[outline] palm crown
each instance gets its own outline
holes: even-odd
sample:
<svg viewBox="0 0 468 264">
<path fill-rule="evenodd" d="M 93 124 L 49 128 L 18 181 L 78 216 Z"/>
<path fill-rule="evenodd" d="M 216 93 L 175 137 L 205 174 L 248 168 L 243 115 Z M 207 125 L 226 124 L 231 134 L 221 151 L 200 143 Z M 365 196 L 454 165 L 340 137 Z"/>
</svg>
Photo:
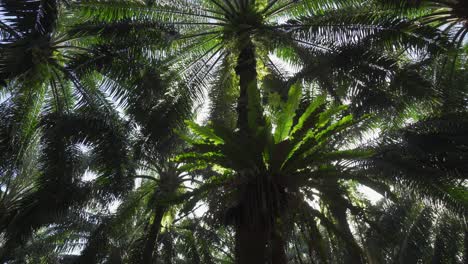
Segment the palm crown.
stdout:
<svg viewBox="0 0 468 264">
<path fill-rule="evenodd" d="M 161 64 L 183 76 L 184 82 L 193 94 L 209 87 L 212 103 L 212 114 L 214 118 L 226 112 L 226 107 L 233 108 L 238 96 L 237 109 L 240 124 L 245 122 L 246 89 L 248 85 L 268 85 L 261 82 L 265 75 L 274 76 L 276 87 L 286 93 L 289 85 L 298 80 L 304 80 L 315 83 L 341 101 L 351 101 L 351 105 L 364 111 L 375 110 L 382 101 L 401 109 L 404 104 L 396 99 L 403 95 L 408 99 L 426 97 L 431 94 L 430 85 L 415 69 L 425 62 L 397 64 L 398 55 L 410 48 L 433 52 L 441 51 L 446 44 L 443 37 L 437 38 L 437 30 L 428 26 L 419 26 L 407 19 L 396 16 L 391 12 L 380 9 L 377 3 L 369 5 L 366 1 L 252 1 L 198 1 L 138 2 L 130 1 L 116 2 L 105 2 L 82 1 L 77 4 L 77 8 L 88 21 L 74 26 L 76 33 L 109 36 L 108 32 L 115 31 L 110 39 L 115 40 L 118 28 L 125 27 L 127 34 L 141 40 L 130 49 L 149 49 L 145 59 L 156 59 Z M 155 28 L 155 25 L 162 26 L 170 25 L 177 33 L 167 48 L 161 48 L 151 36 L 141 39 L 141 33 Z M 272 59 L 272 53 L 303 69 L 290 79 Z M 412 79 L 415 84 L 412 91 L 405 90 L 401 82 Z M 374 52 L 380 48 L 387 50 L 384 54 Z M 358 58 L 369 60 L 365 66 Z M 391 46 L 386 44 L 398 38 L 404 41 L 393 41 Z M 372 102 L 378 98 L 381 102 Z"/>
</svg>

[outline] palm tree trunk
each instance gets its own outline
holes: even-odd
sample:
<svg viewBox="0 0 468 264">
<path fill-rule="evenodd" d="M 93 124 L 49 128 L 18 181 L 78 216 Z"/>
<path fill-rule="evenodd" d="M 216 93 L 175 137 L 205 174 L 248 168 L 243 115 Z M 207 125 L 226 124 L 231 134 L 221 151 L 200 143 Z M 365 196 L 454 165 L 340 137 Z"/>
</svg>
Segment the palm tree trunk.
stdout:
<svg viewBox="0 0 468 264">
<path fill-rule="evenodd" d="M 236 73 L 239 77 L 240 92 L 237 104 L 237 115 L 238 113 L 237 127 L 240 131 L 244 132 L 248 131 L 248 89 L 250 85 L 257 86 L 257 77 L 256 64 L 255 51 L 254 46 L 250 39 L 247 39 L 245 43 L 244 43 L 237 60 Z"/>
<path fill-rule="evenodd" d="M 338 229 L 345 238 L 345 251 L 344 264 L 357 264 L 364 263 L 360 248 L 356 243 L 353 236 L 347 220 L 346 213 L 346 207 L 339 205 L 331 206 L 330 210 L 337 223 Z"/>
<path fill-rule="evenodd" d="M 257 76 L 255 50 L 252 40 L 248 37 L 239 44 L 241 45 L 236 67 L 236 73 L 239 77 L 240 92 L 237 104 L 237 127 L 244 136 L 249 133 L 248 116 L 248 104 L 249 88 L 257 88 Z M 235 225 L 236 237 L 235 255 L 237 264 L 263 264 L 266 260 L 266 247 L 269 237 L 269 233 L 266 227 L 258 223 L 253 224 L 241 218 L 241 220 Z"/>
<path fill-rule="evenodd" d="M 272 239 L 271 238 L 272 258 L 272 264 L 286 264 L 287 262 L 287 258 L 286 254 L 285 249 L 286 244 L 284 239 L 280 234 L 274 233 Z"/>
<path fill-rule="evenodd" d="M 157 207 L 155 210 L 153 222 L 150 227 L 149 234 L 145 243 L 145 244 L 142 256 L 142 264 L 151 264 L 156 263 L 155 260 L 154 252 L 156 248 L 157 240 L 158 236 L 159 236 L 162 219 L 164 214 L 166 210 L 164 207 Z"/>
<path fill-rule="evenodd" d="M 308 236 L 304 234 L 304 236 L 308 238 L 308 244 L 309 256 L 312 261 L 312 256 L 316 256 L 320 261 L 319 263 L 328 263 L 328 258 L 327 260 L 328 253 L 326 248 L 324 245 L 324 239 L 317 226 L 317 222 L 312 221 L 308 225 L 310 232 Z"/>
<path fill-rule="evenodd" d="M 252 226 L 247 223 L 240 223 L 236 225 L 236 237 L 235 254 L 236 264 L 264 264 L 266 260 L 266 246 L 268 238 L 268 234 L 267 230 L 263 227 L 259 225 Z"/>
<path fill-rule="evenodd" d="M 464 254 L 463 259 L 464 257 L 464 263 L 468 263 L 468 229 L 465 224 L 464 241 Z"/>
</svg>

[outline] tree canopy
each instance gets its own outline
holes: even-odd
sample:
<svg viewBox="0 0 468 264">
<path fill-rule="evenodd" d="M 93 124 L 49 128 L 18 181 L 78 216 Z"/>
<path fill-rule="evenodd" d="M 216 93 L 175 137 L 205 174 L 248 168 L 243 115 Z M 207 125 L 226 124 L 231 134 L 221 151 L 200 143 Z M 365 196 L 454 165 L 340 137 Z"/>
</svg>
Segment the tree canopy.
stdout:
<svg viewBox="0 0 468 264">
<path fill-rule="evenodd" d="M 351 264 L 360 263 L 467 263 L 468 255 L 468 1 L 461 0 L 41 0 L 0 0 L 0 263 L 175 263 L 297 264 L 310 263 Z"/>
</svg>

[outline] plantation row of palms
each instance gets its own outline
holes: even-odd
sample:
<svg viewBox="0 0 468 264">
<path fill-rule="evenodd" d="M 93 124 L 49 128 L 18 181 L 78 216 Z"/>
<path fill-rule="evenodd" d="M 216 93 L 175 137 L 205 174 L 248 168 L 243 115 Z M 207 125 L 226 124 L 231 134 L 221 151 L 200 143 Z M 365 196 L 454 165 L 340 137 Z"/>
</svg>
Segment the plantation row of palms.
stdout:
<svg viewBox="0 0 468 264">
<path fill-rule="evenodd" d="M 468 259 L 468 161 L 468 45 L 468 2 L 459 0 L 4 0 L 0 0 L 0 263 L 272 263 L 465 263 Z M 372 190 L 380 199 L 370 199 L 365 190 Z"/>
</svg>

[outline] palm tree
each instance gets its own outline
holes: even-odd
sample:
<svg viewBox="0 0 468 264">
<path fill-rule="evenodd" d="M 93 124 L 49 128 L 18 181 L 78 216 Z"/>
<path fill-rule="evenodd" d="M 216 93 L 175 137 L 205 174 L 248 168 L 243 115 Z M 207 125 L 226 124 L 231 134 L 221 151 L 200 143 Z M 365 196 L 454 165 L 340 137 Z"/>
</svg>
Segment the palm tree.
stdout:
<svg viewBox="0 0 468 264">
<path fill-rule="evenodd" d="M 350 217 L 350 222 L 354 228 L 353 233 L 366 257 L 368 263 L 376 264 L 381 263 L 462 263 L 465 258 L 464 245 L 464 240 L 466 225 L 466 220 L 436 205 L 424 203 L 405 194 L 408 190 L 403 189 L 395 193 L 397 198 L 393 201 L 386 199 L 382 199 L 374 204 L 368 204 L 364 215 L 367 221 L 363 221 L 357 217 Z M 341 263 L 343 254 L 345 250 L 329 229 L 315 225 L 309 221 L 303 221 L 296 224 L 291 236 L 288 251 L 290 263 Z M 354 199 L 362 199 L 362 197 L 354 197 Z"/>
<path fill-rule="evenodd" d="M 293 86 L 288 96 L 288 100 L 274 116 L 262 117 L 263 111 L 258 98 L 254 101 L 250 95 L 248 123 L 252 133 L 247 136 L 217 124 L 205 128 L 189 122 L 196 139 L 187 139 L 197 152 L 180 155 L 180 159 L 196 167 L 205 164 L 213 164 L 227 170 L 224 177 L 217 177 L 224 183 L 221 199 L 223 204 L 234 204 L 227 209 L 228 220 L 236 229 L 236 262 L 241 263 L 257 263 L 265 260 L 267 244 L 274 254 L 272 259 L 281 263 L 285 263 L 284 246 L 284 235 L 279 231 L 294 224 L 286 220 L 289 212 L 294 205 L 310 217 L 319 219 L 321 224 L 332 231 L 344 244 L 344 263 L 364 263 L 364 255 L 354 238 L 347 217 L 348 209 L 353 215 L 362 216 L 363 209 L 350 200 L 351 190 L 343 182 L 353 181 L 368 186 L 385 195 L 391 196 L 390 186 L 397 186 L 403 182 L 412 186 L 415 193 L 441 201 L 454 210 L 463 214 L 467 208 L 463 176 L 465 168 L 459 161 L 463 160 L 464 151 L 447 143 L 454 144 L 463 148 L 464 140 L 455 136 L 464 128 L 454 128 L 442 121 L 425 121 L 439 123 L 437 135 L 424 129 L 434 128 L 434 123 L 427 124 L 422 121 L 419 128 L 408 127 L 402 135 L 396 136 L 397 140 L 408 140 L 408 144 L 416 145 L 390 144 L 387 138 L 381 146 L 343 150 L 351 136 L 349 127 L 355 123 L 351 115 L 338 115 L 344 108 L 336 106 L 326 110 L 323 97 L 314 100 L 299 117 L 294 117 L 301 95 L 299 86 Z M 435 149 L 426 146 L 425 155 L 413 152 L 415 147 L 425 138 L 429 142 L 448 142 Z M 395 151 L 410 152 L 398 158 L 387 156 L 390 150 L 396 146 L 404 148 Z M 306 204 L 307 199 L 320 201 L 328 214 Z M 254 94 L 254 88 L 248 91 Z M 341 134 L 344 130 L 349 134 Z M 415 131 L 413 136 L 409 131 Z"/>
<path fill-rule="evenodd" d="M 389 0 L 379 0 L 384 6 L 397 9 L 398 11 L 409 12 L 417 10 L 423 12 L 414 12 L 417 20 L 424 24 L 432 24 L 436 27 L 443 28 L 444 32 L 450 35 L 451 39 L 456 45 L 456 47 L 461 47 L 468 32 L 468 4 L 462 0 L 425 0 L 411 1 Z"/>
<path fill-rule="evenodd" d="M 110 48 L 88 40 L 88 48 L 82 46 L 75 40 L 86 41 L 78 34 L 67 34 L 62 27 L 67 21 L 67 5 L 52 1 L 27 1 L 22 4 L 15 1 L 3 1 L 0 5 L 5 20 L 1 21 L 0 70 L 2 94 L 6 94 L 6 100 L 2 101 L 0 111 L 2 119 L 1 136 L 2 219 L 0 231 L 6 240 L 0 253 L 2 258 L 9 258 L 14 248 L 27 242 L 29 236 L 42 227 L 55 223 L 75 209 L 96 204 L 107 204 L 126 195 L 133 187 L 135 167 L 128 151 L 130 147 L 131 129 L 137 123 L 155 127 L 160 126 L 166 129 L 157 136 L 154 132 L 140 143 L 159 141 L 160 148 L 170 148 L 167 143 L 179 118 L 183 120 L 190 107 L 189 98 L 182 93 L 175 97 L 160 87 L 155 94 L 151 88 L 159 83 L 161 87 L 168 87 L 169 77 L 163 81 L 147 64 L 140 63 L 133 68 L 143 80 L 129 78 L 118 86 L 129 88 L 127 106 L 133 122 L 125 121 L 115 107 L 109 95 L 115 96 L 109 88 L 109 81 L 103 74 L 111 70 L 114 75 L 128 67 L 129 58 L 120 56 L 129 50 Z M 83 176 L 86 169 L 90 170 L 98 176 L 90 181 Z M 38 171 L 30 169 L 32 165 L 27 163 L 33 154 Z M 136 84 L 147 89 L 131 89 Z M 114 47 L 122 44 L 122 40 L 113 42 Z M 155 30 L 162 34 L 162 28 Z"/>
<path fill-rule="evenodd" d="M 202 218 L 203 219 L 186 219 L 177 226 L 181 230 L 175 232 L 177 240 L 174 246 L 175 252 L 183 252 L 183 257 L 176 257 L 174 263 L 226 263 L 224 264 L 234 263 L 234 255 L 232 251 L 233 247 L 233 241 L 230 230 L 217 227 L 214 228 L 208 225 L 202 225 L 202 221 L 204 222 L 211 223 Z"/>
<path fill-rule="evenodd" d="M 81 207 L 94 198 L 96 202 L 106 203 L 117 197 L 121 196 L 130 189 L 133 184 L 132 174 L 134 170 L 128 156 L 127 149 L 127 137 L 125 128 L 116 126 L 112 123 L 113 119 L 102 119 L 93 111 L 82 109 L 79 113 L 65 115 L 49 114 L 44 117 L 37 133 L 41 136 L 38 144 L 37 175 L 28 175 L 24 184 L 25 189 L 17 194 L 14 188 L 16 182 L 24 179 L 22 175 L 18 173 L 26 169 L 25 164 L 21 164 L 3 172 L 2 178 L 7 182 L 4 198 L 12 196 L 14 200 L 2 216 L 0 228 L 6 240 L 3 246 L 2 258 L 7 258 L 14 248 L 26 242 L 29 236 L 41 227 L 46 226 L 60 220 L 69 211 L 77 207 Z M 87 167 L 96 173 L 97 177 L 94 181 L 88 182 L 84 180 L 84 173 Z M 88 154 L 92 156 L 92 161 L 88 163 L 86 157 L 83 161 L 83 145 L 90 147 Z"/>
<path fill-rule="evenodd" d="M 295 117 L 301 94 L 300 85 L 291 87 L 288 100 L 280 110 L 277 116 L 264 117 L 257 93 L 257 100 L 253 100 L 256 90 L 252 86 L 249 91 L 250 95 L 248 125 L 252 133 L 245 136 L 240 132 L 218 125 L 202 127 L 190 122 L 189 126 L 198 138 L 189 140 L 197 152 L 184 154 L 179 156 L 181 160 L 193 165 L 212 164 L 233 172 L 218 178 L 224 182 L 222 194 L 228 196 L 220 199 L 227 205 L 232 204 L 227 210 L 228 222 L 234 226 L 236 231 L 236 263 L 257 263 L 265 261 L 268 244 L 273 254 L 272 260 L 282 263 L 286 261 L 284 253 L 284 242 L 278 224 L 287 225 L 285 215 L 292 205 L 302 203 L 300 187 L 308 186 L 317 189 L 339 225 L 338 233 L 342 234 L 346 240 L 353 240 L 346 219 L 346 209 L 351 205 L 342 197 L 343 191 L 338 181 L 342 177 L 332 165 L 334 161 L 358 159 L 370 155 L 369 150 L 339 150 L 336 144 L 339 139 L 339 133 L 354 124 L 352 115 L 340 116 L 344 108 L 337 106 L 326 109 L 324 97 L 320 97 L 311 103 L 299 117 Z M 360 253 L 354 250 L 351 242 L 349 249 L 348 263 L 362 262 Z M 274 133 L 271 132 L 272 123 L 275 128 Z"/>
<path fill-rule="evenodd" d="M 197 1 L 186 0 L 163 2 L 152 1 L 138 2 L 131 1 L 105 2 L 83 1 L 75 4 L 75 15 L 88 21 L 73 26 L 73 31 L 83 34 L 116 33 L 125 25 L 125 32 L 143 32 L 157 26 L 171 26 L 177 31 L 167 50 L 154 45 L 159 40 L 151 41 L 151 35 L 136 43 L 134 47 L 151 50 L 147 57 L 159 61 L 170 70 L 180 73 L 191 90 L 196 91 L 211 85 L 213 111 L 223 111 L 220 106 L 232 108 L 237 103 L 237 126 L 241 129 L 247 129 L 246 121 L 247 89 L 249 85 L 258 85 L 264 76 L 258 76 L 258 66 L 286 82 L 285 74 L 271 59 L 270 52 L 307 69 L 292 80 L 290 84 L 300 79 L 318 82 L 323 89 L 343 99 L 357 99 L 355 105 L 365 105 L 361 91 L 376 90 L 367 96 L 391 94 L 393 101 L 402 96 L 395 92 L 408 87 L 400 85 L 388 85 L 388 77 L 396 82 L 411 79 L 417 84 L 416 71 L 405 75 L 405 68 L 400 69 L 394 58 L 398 53 L 403 54 L 407 49 L 416 47 L 422 50 L 433 50 L 445 43 L 435 28 L 414 26 L 410 21 L 393 16 L 391 12 L 376 9 L 378 4 L 369 5 L 368 1 L 282 1 L 219 1 L 215 0 Z M 372 65 L 360 66 L 356 59 L 365 56 Z M 335 67 L 343 58 L 347 58 L 348 66 Z M 336 76 L 341 76 L 344 71 L 349 77 L 335 80 Z M 430 87 L 423 82 L 419 87 Z M 381 48 L 389 52 L 382 55 Z M 283 89 L 287 95 L 288 84 Z M 221 116 L 218 112 L 212 116 Z M 330 71 L 336 68 L 338 72 Z"/>
<path fill-rule="evenodd" d="M 368 249 L 367 253 L 370 257 L 372 263 L 388 263 L 392 262 L 405 263 L 414 263 L 420 261 L 431 263 L 463 263 L 463 259 L 466 258 L 464 250 L 464 236 L 466 232 L 466 222 L 462 219 L 458 218 L 449 212 L 418 203 L 402 196 L 402 200 L 396 203 L 383 202 L 372 209 L 375 218 L 376 228 L 364 232 L 364 248 Z"/>
<path fill-rule="evenodd" d="M 158 258 L 158 248 L 164 237 L 171 233 L 163 234 L 161 230 L 172 224 L 172 218 L 178 213 L 182 215 L 188 215 L 193 208 L 179 205 L 185 203 L 187 199 L 195 195 L 199 190 L 190 191 L 190 187 L 185 183 L 197 181 L 195 175 L 184 172 L 184 167 L 172 161 L 174 154 L 184 148 L 180 139 L 172 137 L 164 141 L 159 139 L 159 135 L 163 135 L 167 128 L 145 129 L 149 125 L 139 120 L 137 115 L 134 121 L 142 126 L 134 141 L 133 148 L 133 160 L 137 165 L 139 173 L 135 175 L 135 179 L 141 179 L 140 186 L 131 192 L 122 202 L 115 213 L 98 218 L 98 222 L 93 231 L 85 238 L 87 241 L 86 246 L 78 259 L 76 263 L 94 263 L 110 257 L 134 263 L 154 263 Z M 129 236 L 121 234 L 123 228 L 129 231 Z M 132 102 L 137 107 L 144 108 L 145 104 L 137 105 L 137 102 Z M 161 147 L 162 141 L 167 147 Z M 150 97 L 141 100 L 150 100 Z M 135 113 L 130 110 L 130 114 Z M 146 134 L 149 130 L 151 134 Z M 129 101 L 134 98 L 130 97 Z"/>
<path fill-rule="evenodd" d="M 218 226 L 221 219 L 236 230 L 235 254 L 237 263 L 263 263 L 267 257 L 274 263 L 284 263 L 292 225 L 307 225 L 314 233 L 314 254 L 319 255 L 324 241 L 317 230 L 327 229 L 330 240 L 341 248 L 341 258 L 347 263 L 362 263 L 366 257 L 350 226 L 349 215 L 363 216 L 363 206 L 352 199 L 354 181 L 391 196 L 390 188 L 409 183 L 418 195 L 443 201 L 452 211 L 463 212 L 466 208 L 465 166 L 462 161 L 466 155 L 464 89 L 444 89 L 445 110 L 402 130 L 392 131 L 376 146 L 351 149 L 347 140 L 365 130 L 366 113 L 386 113 L 385 118 L 401 116 L 422 99 L 437 105 L 437 89 L 447 84 L 432 82 L 434 58 L 447 46 L 441 23 L 448 23 L 446 31 L 459 30 L 449 36 L 459 47 L 466 34 L 464 4 L 460 1 L 416 1 L 445 3 L 447 9 L 440 12 L 424 8 L 422 17 L 411 7 L 405 6 L 405 12 L 383 9 L 400 1 L 270 0 L 80 1 L 30 0 L 22 2 L 4 0 L 0 5 L 4 20 L 0 21 L 0 86 L 9 99 L 0 104 L 0 156 L 0 237 L 4 238 L 0 255 L 2 261 L 12 259 L 21 245 L 25 245 L 30 237 L 44 237 L 44 228 L 53 232 L 56 224 L 64 228 L 71 213 L 86 214 L 88 210 L 100 210 L 112 201 L 123 200 L 115 215 L 98 216 L 99 221 L 77 230 L 91 236 L 79 262 L 93 260 L 152 262 L 158 257 L 158 242 L 163 245 L 162 261 L 170 260 L 175 245 L 190 249 L 186 258 L 210 260 L 206 252 L 210 249 L 190 232 L 160 232 L 164 216 L 176 210 L 175 204 L 184 204 L 182 211 L 190 211 L 201 198 L 208 203 Z M 193 102 L 208 87 L 214 124 L 206 127 L 188 123 L 197 139 L 187 138 L 196 151 L 179 157 L 188 164 L 178 165 L 169 160 L 175 147 L 173 128 L 183 128 L 181 121 L 189 116 Z M 190 180 L 183 170 L 200 172 L 203 179 L 194 191 L 180 193 L 183 181 Z M 298 67 L 298 72 L 289 77 L 273 60 L 271 53 Z M 97 178 L 86 182 L 83 176 L 86 170 L 94 171 Z M 155 175 L 137 175 L 138 167 L 156 171 Z M 140 188 L 133 190 L 135 178 L 145 178 Z M 456 70 L 461 71 L 464 57 L 457 57 Z M 314 88 L 305 93 L 297 82 Z M 188 242 L 170 243 L 178 235 Z M 310 205 L 311 200 L 320 201 L 321 209 Z M 134 236 L 118 234 L 126 227 Z M 426 108 L 417 118 L 434 109 Z M 431 142 L 441 143 L 431 148 Z"/>
<path fill-rule="evenodd" d="M 466 196 L 466 164 L 462 162 L 467 154 L 465 148 L 468 145 L 464 136 L 467 126 L 467 119 L 466 112 L 461 112 L 428 117 L 402 129 L 388 133 L 382 140 L 375 156 L 364 162 L 369 174 L 380 175 L 395 180 L 404 186 L 410 186 L 425 198 L 443 200 L 446 206 L 461 214 L 465 214 L 468 203 Z"/>
</svg>

